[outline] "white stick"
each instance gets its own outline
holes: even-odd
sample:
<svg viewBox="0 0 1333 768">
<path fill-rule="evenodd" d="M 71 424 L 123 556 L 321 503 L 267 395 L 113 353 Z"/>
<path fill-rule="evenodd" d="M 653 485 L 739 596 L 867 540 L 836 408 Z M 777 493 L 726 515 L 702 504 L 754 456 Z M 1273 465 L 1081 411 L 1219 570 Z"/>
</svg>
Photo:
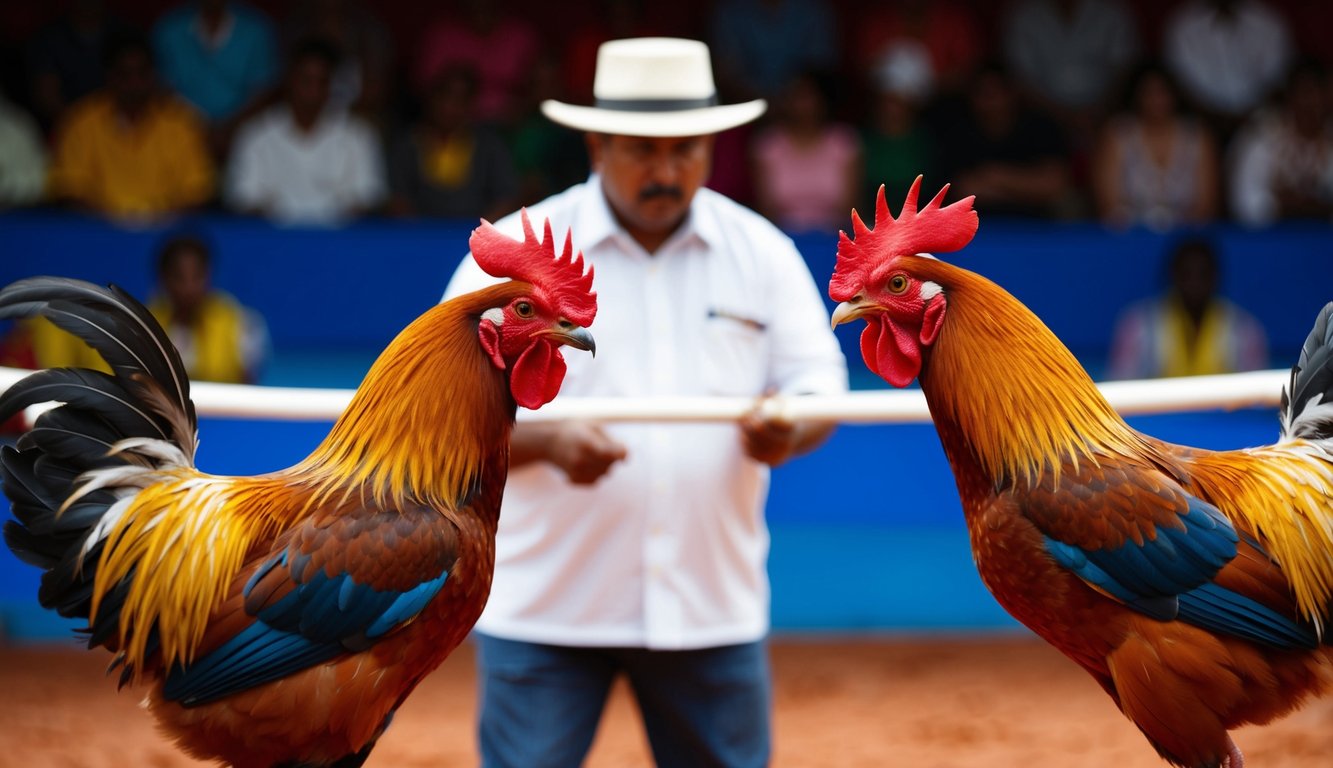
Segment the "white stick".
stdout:
<svg viewBox="0 0 1333 768">
<path fill-rule="evenodd" d="M 1276 406 L 1290 371 L 1256 371 L 1222 376 L 1195 376 L 1098 384 L 1110 404 L 1125 416 L 1182 411 L 1199 411 Z M 210 381 L 193 381 L 190 393 L 201 416 L 292 421 L 333 421 L 352 399 L 352 389 L 325 389 L 286 387 L 254 387 L 242 384 L 217 384 Z M 577 419 L 596 421 L 735 421 L 756 405 L 755 397 L 559 397 L 538 411 L 523 411 L 523 420 L 550 421 Z M 918 424 L 931 420 L 919 389 L 875 389 L 832 396 L 776 397 L 776 411 L 793 420 L 839 421 L 845 424 Z M 6 389 L 32 371 L 16 368 L 0 368 L 0 389 Z"/>
<path fill-rule="evenodd" d="M 1110 403 L 1123 415 L 1276 406 L 1290 373 L 1284 369 L 1236 374 L 1102 383 L 1098 385 Z M 521 419 L 543 421 L 577 419 L 608 422 L 705 422 L 734 421 L 756 406 L 757 398 L 735 397 L 605 398 L 560 397 L 537 411 L 523 411 Z M 281 420 L 333 420 L 345 409 L 353 390 L 271 387 L 192 382 L 192 397 L 200 416 Z M 776 411 L 793 420 L 814 420 L 864 424 L 883 423 L 925 423 L 931 420 L 920 390 L 873 390 L 851 392 L 838 396 L 777 397 Z M 0 367 L 0 391 L 33 371 Z"/>
</svg>

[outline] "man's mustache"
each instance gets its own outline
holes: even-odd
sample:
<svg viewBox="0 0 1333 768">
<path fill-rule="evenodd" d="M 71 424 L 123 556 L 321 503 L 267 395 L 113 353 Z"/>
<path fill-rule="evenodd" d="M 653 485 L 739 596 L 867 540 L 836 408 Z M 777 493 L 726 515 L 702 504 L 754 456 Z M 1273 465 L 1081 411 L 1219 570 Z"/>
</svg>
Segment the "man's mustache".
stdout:
<svg viewBox="0 0 1333 768">
<path fill-rule="evenodd" d="M 654 183 L 642 188 L 639 193 L 638 198 L 640 202 L 646 202 L 657 197 L 670 197 L 676 200 L 683 200 L 683 191 L 679 186 L 658 184 Z"/>
</svg>

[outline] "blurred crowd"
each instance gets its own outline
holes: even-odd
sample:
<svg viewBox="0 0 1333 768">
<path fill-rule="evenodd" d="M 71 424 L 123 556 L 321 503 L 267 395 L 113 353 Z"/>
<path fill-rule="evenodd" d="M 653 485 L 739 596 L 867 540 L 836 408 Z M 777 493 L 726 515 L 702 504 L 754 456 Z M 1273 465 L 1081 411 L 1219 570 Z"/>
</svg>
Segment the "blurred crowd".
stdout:
<svg viewBox="0 0 1333 768">
<path fill-rule="evenodd" d="M 1289 217 L 1333 221 L 1333 52 L 1327 4 L 1277 0 L 1011 0 L 1007 2 L 754 0 L 603 1 L 591 5 L 465 0 L 429 4 L 356 0 L 65 0 L 51 3 L 9 3 L 0 14 L 0 206 L 65 205 L 131 222 L 157 220 L 200 208 L 219 208 L 297 224 L 336 224 L 369 214 L 400 217 L 493 218 L 580 181 L 588 172 L 583 138 L 542 118 L 537 106 L 547 97 L 588 104 L 597 45 L 608 39 L 656 34 L 708 40 L 724 103 L 759 97 L 771 101 L 764 121 L 720 135 L 710 186 L 755 208 L 789 231 L 844 227 L 850 207 L 868 208 L 881 182 L 896 200 L 917 173 L 954 184 L 955 194 L 977 194 L 982 214 L 1102 221 L 1111 226 L 1166 230 L 1228 219 L 1259 227 Z"/>
</svg>

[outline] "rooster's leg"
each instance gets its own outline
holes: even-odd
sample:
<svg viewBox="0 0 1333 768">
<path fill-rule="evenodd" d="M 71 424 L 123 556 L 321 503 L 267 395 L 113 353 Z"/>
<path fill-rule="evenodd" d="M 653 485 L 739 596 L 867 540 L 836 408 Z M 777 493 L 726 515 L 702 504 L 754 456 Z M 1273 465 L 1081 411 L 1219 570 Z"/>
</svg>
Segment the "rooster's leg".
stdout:
<svg viewBox="0 0 1333 768">
<path fill-rule="evenodd" d="M 1226 758 L 1222 761 L 1221 768 L 1244 768 L 1245 761 L 1242 753 L 1228 735 L 1228 743 L 1229 753 Z"/>
</svg>

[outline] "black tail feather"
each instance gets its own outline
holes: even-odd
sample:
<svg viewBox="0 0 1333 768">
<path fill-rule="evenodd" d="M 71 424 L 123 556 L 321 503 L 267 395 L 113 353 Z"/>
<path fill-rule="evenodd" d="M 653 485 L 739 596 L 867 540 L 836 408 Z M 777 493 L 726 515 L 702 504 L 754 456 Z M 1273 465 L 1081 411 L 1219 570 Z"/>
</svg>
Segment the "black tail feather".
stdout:
<svg viewBox="0 0 1333 768">
<path fill-rule="evenodd" d="M 107 425 L 94 418 L 87 418 L 66 409 L 55 409 L 42 415 L 35 427 L 25 434 L 18 446 L 22 450 L 36 450 L 62 462 L 73 470 L 80 472 L 96 468 L 122 464 L 125 459 L 111 454 L 118 435 Z"/>
<path fill-rule="evenodd" d="M 18 559 L 29 565 L 48 571 L 58 565 L 66 547 L 64 540 L 35 535 L 18 523 L 12 520 L 6 522 L 3 529 L 5 543 Z"/>
<path fill-rule="evenodd" d="M 180 408 L 188 419 L 191 434 L 175 436 L 184 443 L 192 438 L 196 419 L 193 405 L 189 398 L 189 380 L 178 353 L 160 326 L 144 306 L 119 287 L 102 288 L 86 281 L 52 277 L 36 277 L 15 282 L 0 291 L 0 318 L 40 315 L 84 340 L 102 356 L 129 390 L 136 391 L 135 386 L 156 386 L 164 391 L 173 405 Z"/>
<path fill-rule="evenodd" d="M 149 412 L 142 402 L 127 392 L 118 379 L 98 371 L 83 369 L 52 369 L 35 373 L 25 377 L 0 396 L 0 419 L 5 419 L 22 409 L 34 404 L 52 401 L 62 402 L 72 410 L 82 410 L 102 417 L 121 433 L 121 437 L 140 436 L 170 439 L 169 428 L 163 426 L 164 419 Z"/>
<path fill-rule="evenodd" d="M 4 468 L 5 492 L 14 507 L 14 513 L 25 526 L 34 524 L 37 516 L 52 512 L 62 504 L 67 494 L 62 495 L 59 489 L 52 489 L 48 482 L 39 478 L 34 467 L 41 454 L 35 451 L 18 451 L 7 447 L 0 458 Z"/>
<path fill-rule="evenodd" d="M 89 540 L 92 531 L 116 500 L 136 488 L 100 489 L 86 494 L 62 509 L 88 472 L 123 465 L 149 466 L 156 460 L 130 451 L 113 454 L 115 444 L 133 437 L 173 442 L 189 462 L 193 457 L 197 424 L 186 374 L 178 353 L 147 309 L 121 289 L 61 278 L 39 277 L 19 281 L 0 290 L 0 318 L 40 315 L 91 345 L 113 369 L 114 375 L 84 369 L 60 369 L 33 373 L 0 395 L 0 420 L 33 404 L 54 401 L 62 404 L 40 415 L 32 429 L 20 438 L 17 448 L 0 452 L 0 469 L 14 519 L 4 525 L 4 541 L 22 560 L 44 570 L 38 594 L 39 603 L 67 617 L 89 619 L 95 574 L 104 543 Z M 132 577 L 111 588 L 103 597 L 98 616 L 85 630 L 92 645 L 113 639 Z"/>
<path fill-rule="evenodd" d="M 1297 363 L 1293 368 L 1289 385 L 1283 391 L 1281 409 L 1284 436 L 1318 440 L 1333 439 L 1333 301 L 1322 309 L 1304 344 Z"/>
</svg>

